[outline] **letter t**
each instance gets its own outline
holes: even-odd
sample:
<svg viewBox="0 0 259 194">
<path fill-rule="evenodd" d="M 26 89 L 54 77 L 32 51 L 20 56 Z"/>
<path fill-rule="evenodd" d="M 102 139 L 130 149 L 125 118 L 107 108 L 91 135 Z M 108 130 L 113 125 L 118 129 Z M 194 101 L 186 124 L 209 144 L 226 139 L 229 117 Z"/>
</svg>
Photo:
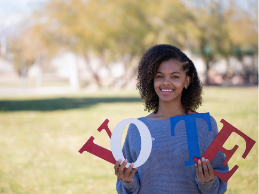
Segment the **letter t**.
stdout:
<svg viewBox="0 0 259 194">
<path fill-rule="evenodd" d="M 200 158 L 200 154 L 199 147 L 197 129 L 196 124 L 196 120 L 197 118 L 201 118 L 205 120 L 208 124 L 209 131 L 212 131 L 212 129 L 210 117 L 209 113 L 201 113 L 197 114 L 187 115 L 184 116 L 170 117 L 171 129 L 171 136 L 175 136 L 174 129 L 176 125 L 180 120 L 184 120 L 185 122 L 187 138 L 189 154 L 189 161 L 187 161 L 185 162 L 185 166 L 187 166 L 194 165 L 195 163 L 193 160 L 194 157 Z"/>
</svg>

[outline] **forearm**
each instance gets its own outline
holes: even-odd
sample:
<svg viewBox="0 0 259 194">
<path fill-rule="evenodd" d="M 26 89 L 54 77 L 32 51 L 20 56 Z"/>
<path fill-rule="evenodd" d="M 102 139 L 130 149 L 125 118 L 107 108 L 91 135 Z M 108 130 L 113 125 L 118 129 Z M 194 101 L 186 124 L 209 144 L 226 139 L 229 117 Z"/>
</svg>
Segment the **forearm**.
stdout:
<svg viewBox="0 0 259 194">
<path fill-rule="evenodd" d="M 131 182 L 122 182 L 121 180 L 117 179 L 116 188 L 116 189 L 118 193 L 119 194 L 132 194 L 130 193 L 134 194 L 138 194 L 140 186 L 139 181 L 139 179 L 137 175 L 135 174 L 133 177 L 133 181 Z"/>
<path fill-rule="evenodd" d="M 198 187 L 202 194 L 221 194 L 226 192 L 227 188 L 227 183 L 223 181 L 216 176 L 214 177 L 216 178 L 208 183 L 202 183 L 198 181 L 196 177 L 195 178 L 196 184 L 197 182 Z"/>
</svg>

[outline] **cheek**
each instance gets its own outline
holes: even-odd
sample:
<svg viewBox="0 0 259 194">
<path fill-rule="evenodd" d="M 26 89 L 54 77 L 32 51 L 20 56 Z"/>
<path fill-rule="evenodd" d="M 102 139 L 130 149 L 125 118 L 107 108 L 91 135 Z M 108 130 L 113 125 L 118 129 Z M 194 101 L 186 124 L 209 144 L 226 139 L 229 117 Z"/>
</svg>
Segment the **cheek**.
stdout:
<svg viewBox="0 0 259 194">
<path fill-rule="evenodd" d="M 172 82 L 175 87 L 181 87 L 183 84 L 181 80 L 179 79 L 175 80 L 172 81 Z"/>
<path fill-rule="evenodd" d="M 154 86 L 155 90 L 159 89 L 159 88 L 161 85 L 161 81 L 157 80 L 154 80 Z"/>
</svg>

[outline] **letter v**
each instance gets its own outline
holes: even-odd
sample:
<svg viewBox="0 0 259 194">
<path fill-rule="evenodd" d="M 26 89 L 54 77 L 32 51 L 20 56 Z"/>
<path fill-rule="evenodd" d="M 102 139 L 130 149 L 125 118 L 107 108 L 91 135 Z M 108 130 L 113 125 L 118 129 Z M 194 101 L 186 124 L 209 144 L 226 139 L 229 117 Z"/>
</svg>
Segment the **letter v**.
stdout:
<svg viewBox="0 0 259 194">
<path fill-rule="evenodd" d="M 113 164 L 117 163 L 116 162 L 111 151 L 100 146 L 94 143 L 93 140 L 95 139 L 92 135 L 79 151 L 81 154 L 85 151 L 86 151 L 96 156 L 109 162 Z M 109 120 L 107 118 L 97 130 L 100 132 L 103 130 L 101 129 L 105 129 L 109 137 L 111 138 L 111 133 L 109 127 L 108 129 L 108 124 Z"/>
</svg>

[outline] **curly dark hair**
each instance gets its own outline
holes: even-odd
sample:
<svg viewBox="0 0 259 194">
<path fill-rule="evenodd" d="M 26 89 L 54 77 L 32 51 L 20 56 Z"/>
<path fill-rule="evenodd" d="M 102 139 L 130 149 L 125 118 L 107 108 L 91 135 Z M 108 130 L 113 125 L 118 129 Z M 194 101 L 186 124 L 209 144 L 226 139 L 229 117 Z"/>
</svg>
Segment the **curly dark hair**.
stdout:
<svg viewBox="0 0 259 194">
<path fill-rule="evenodd" d="M 193 63 L 181 50 L 174 46 L 166 44 L 162 44 L 160 45 L 156 45 L 148 49 L 143 55 L 139 63 L 138 69 L 137 84 L 137 89 L 139 89 L 140 94 L 145 106 L 145 110 L 152 111 L 157 114 L 159 103 L 159 98 L 155 91 L 154 86 L 154 78 L 157 72 L 158 67 L 162 62 L 167 61 L 171 59 L 174 59 L 182 63 L 182 70 L 186 71 L 186 75 L 190 76 L 191 80 L 190 84 L 187 89 L 183 89 L 181 100 L 185 113 L 188 114 L 188 111 L 193 111 L 197 110 L 200 105 L 202 105 L 202 86 L 195 67 Z"/>
</svg>

